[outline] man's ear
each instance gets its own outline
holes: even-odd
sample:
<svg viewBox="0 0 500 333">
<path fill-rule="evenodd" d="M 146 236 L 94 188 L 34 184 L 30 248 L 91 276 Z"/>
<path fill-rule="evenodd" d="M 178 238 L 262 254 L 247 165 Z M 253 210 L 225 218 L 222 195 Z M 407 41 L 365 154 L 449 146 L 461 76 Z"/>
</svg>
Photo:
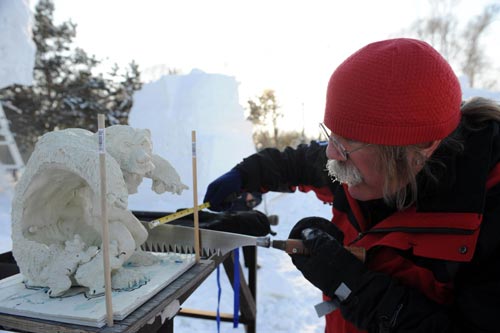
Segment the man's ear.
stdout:
<svg viewBox="0 0 500 333">
<path fill-rule="evenodd" d="M 421 149 L 420 151 L 423 156 L 427 159 L 431 156 L 438 147 L 442 140 L 433 140 L 435 141 L 428 142 L 421 145 Z"/>
</svg>

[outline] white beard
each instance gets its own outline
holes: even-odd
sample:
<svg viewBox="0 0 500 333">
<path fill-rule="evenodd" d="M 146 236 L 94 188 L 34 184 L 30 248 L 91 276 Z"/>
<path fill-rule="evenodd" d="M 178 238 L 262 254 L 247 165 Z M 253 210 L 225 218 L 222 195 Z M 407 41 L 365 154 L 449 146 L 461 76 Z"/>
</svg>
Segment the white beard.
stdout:
<svg viewBox="0 0 500 333">
<path fill-rule="evenodd" d="M 345 162 L 334 160 L 328 160 L 326 165 L 329 175 L 336 181 L 347 184 L 349 186 L 353 186 L 358 184 L 362 182 L 363 180 L 362 176 L 359 170 L 354 166 L 350 166 Z"/>
</svg>

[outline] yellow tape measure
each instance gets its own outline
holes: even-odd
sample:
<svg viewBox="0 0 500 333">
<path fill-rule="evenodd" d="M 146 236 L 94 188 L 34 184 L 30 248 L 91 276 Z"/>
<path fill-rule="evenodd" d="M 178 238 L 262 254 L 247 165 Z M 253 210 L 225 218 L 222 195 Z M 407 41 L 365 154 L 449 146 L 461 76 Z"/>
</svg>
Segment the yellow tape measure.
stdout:
<svg viewBox="0 0 500 333">
<path fill-rule="evenodd" d="M 193 208 L 189 208 L 184 210 L 179 211 L 151 221 L 149 224 L 149 228 L 152 229 L 157 226 L 163 224 L 170 222 L 177 219 L 193 213 L 194 211 L 194 206 Z M 210 204 L 211 203 L 207 202 L 200 205 L 198 205 L 198 210 L 202 210 L 202 209 L 210 207 Z"/>
</svg>

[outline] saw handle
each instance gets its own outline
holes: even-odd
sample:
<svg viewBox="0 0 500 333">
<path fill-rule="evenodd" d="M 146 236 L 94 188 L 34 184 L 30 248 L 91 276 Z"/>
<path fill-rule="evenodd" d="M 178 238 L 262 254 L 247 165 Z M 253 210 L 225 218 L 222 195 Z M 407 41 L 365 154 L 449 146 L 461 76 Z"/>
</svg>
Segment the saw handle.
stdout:
<svg viewBox="0 0 500 333">
<path fill-rule="evenodd" d="M 289 239 L 285 240 L 272 240 L 272 247 L 282 250 L 289 254 L 295 254 L 308 255 L 309 251 L 303 244 L 302 240 L 296 239 Z M 366 251 L 363 247 L 347 246 L 344 248 L 347 250 L 357 258 L 361 261 L 364 262 L 366 258 Z"/>
</svg>

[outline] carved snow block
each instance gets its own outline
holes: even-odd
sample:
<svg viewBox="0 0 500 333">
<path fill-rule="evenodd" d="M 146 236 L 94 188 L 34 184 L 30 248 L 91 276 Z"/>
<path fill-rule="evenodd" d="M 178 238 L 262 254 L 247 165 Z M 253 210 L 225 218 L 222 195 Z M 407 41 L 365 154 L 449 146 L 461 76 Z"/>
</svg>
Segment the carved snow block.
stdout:
<svg viewBox="0 0 500 333">
<path fill-rule="evenodd" d="M 100 182 L 97 134 L 81 129 L 68 129 L 48 133 L 40 138 L 21 178 L 16 186 L 12 207 L 12 233 L 13 253 L 21 272 L 26 286 L 32 288 L 45 287 L 50 297 L 64 296 L 72 287 L 83 287 L 88 296 L 104 293 L 104 282 L 100 212 Z M 139 267 L 155 264 L 158 259 L 149 253 L 138 250 L 147 237 L 147 231 L 127 208 L 129 194 L 137 192 L 137 187 L 145 177 L 153 179 L 153 190 L 158 193 L 169 192 L 178 193 L 187 188 L 181 181 L 175 169 L 165 160 L 153 154 L 150 132 L 144 129 L 135 129 L 128 126 L 117 125 L 106 128 L 106 141 L 107 205 L 110 240 L 109 248 L 113 290 L 125 290 L 147 284 L 148 278 Z M 131 262 L 137 267 L 125 270 L 123 266 Z"/>
</svg>

